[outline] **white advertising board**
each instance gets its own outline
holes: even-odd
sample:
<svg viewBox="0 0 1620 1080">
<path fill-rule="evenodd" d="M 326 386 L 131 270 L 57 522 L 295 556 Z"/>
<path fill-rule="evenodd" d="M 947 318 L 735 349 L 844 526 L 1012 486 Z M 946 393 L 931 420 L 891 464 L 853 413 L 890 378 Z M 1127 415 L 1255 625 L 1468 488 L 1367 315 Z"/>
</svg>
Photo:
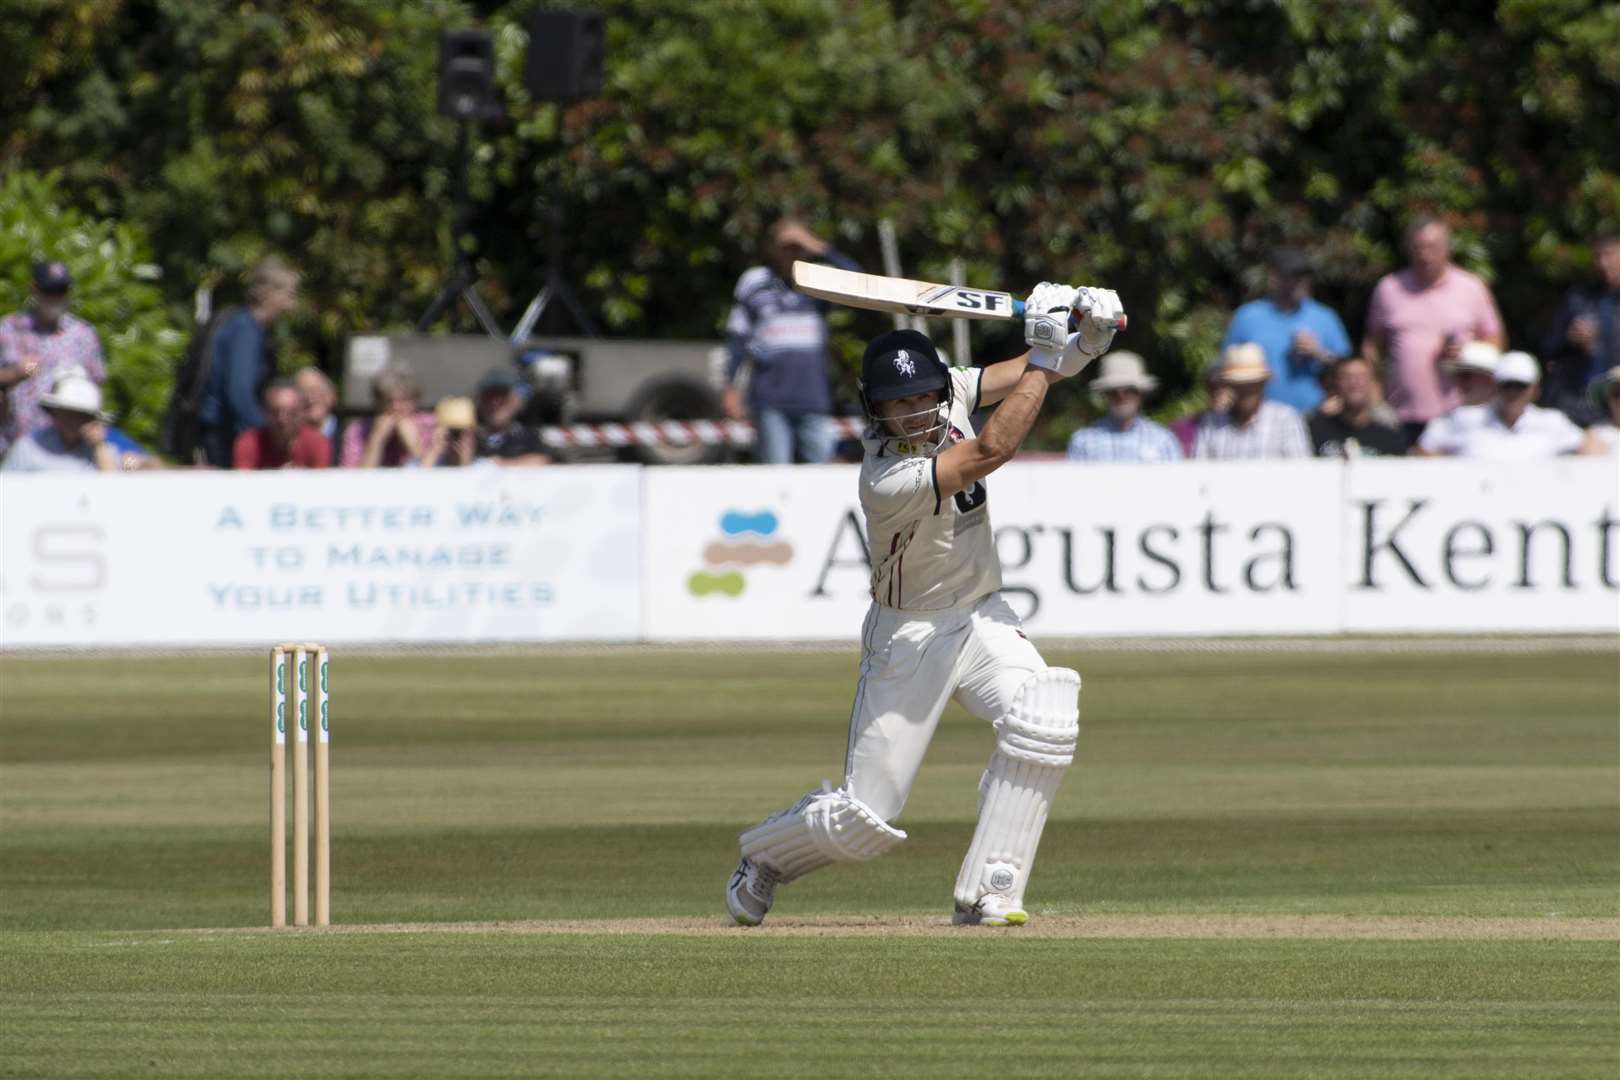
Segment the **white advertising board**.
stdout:
<svg viewBox="0 0 1620 1080">
<path fill-rule="evenodd" d="M 1620 470 L 1613 461 L 1566 460 L 1510 466 L 1451 461 L 1194 463 L 1172 466 L 1015 463 L 988 478 L 989 506 L 1008 599 L 1033 635 L 1162 635 L 1457 631 L 1620 631 Z M 855 639 L 868 601 L 868 564 L 853 466 L 662 470 L 647 473 L 646 636 L 650 639 Z"/>
<path fill-rule="evenodd" d="M 135 644 L 249 644 L 282 640 L 351 641 L 495 641 L 634 639 L 640 635 L 641 471 L 628 466 L 581 469 L 505 469 L 83 475 L 13 475 L 0 478 L 0 642 L 5 648 Z"/>
<path fill-rule="evenodd" d="M 1546 462 L 1487 465 L 1461 461 L 1361 461 L 1347 468 L 1343 525 L 1346 556 L 1344 629 L 1351 631 L 1620 631 L 1620 461 L 1564 458 Z"/>
<path fill-rule="evenodd" d="M 989 507 L 1009 600 L 1035 634 L 1179 634 L 1334 630 L 1339 622 L 1339 468 L 1329 462 L 1174 467 L 1013 464 L 988 479 Z M 647 637 L 657 640 L 732 638 L 856 638 L 868 601 L 869 567 L 853 466 L 662 470 L 647 475 Z"/>
</svg>

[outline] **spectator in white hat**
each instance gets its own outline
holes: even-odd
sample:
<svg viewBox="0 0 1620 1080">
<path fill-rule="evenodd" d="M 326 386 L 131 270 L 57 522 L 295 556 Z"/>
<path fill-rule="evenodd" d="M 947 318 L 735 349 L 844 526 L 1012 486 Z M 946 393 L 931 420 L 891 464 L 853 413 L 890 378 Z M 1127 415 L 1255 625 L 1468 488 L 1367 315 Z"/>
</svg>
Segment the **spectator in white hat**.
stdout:
<svg viewBox="0 0 1620 1080">
<path fill-rule="evenodd" d="M 1103 356 L 1098 377 L 1091 384 L 1091 391 L 1105 401 L 1107 416 L 1075 432 L 1068 445 L 1067 458 L 1072 461 L 1153 463 L 1182 460 L 1181 448 L 1174 435 L 1163 426 L 1140 415 L 1144 396 L 1157 388 L 1157 380 L 1147 372 L 1143 359 L 1133 352 L 1117 351 Z"/>
<path fill-rule="evenodd" d="M 38 403 L 50 421 L 13 444 L 0 467 L 8 471 L 116 471 L 122 464 L 119 452 L 108 439 L 107 417 L 101 411 L 102 399 L 99 387 L 84 372 L 73 370 L 60 377 L 49 392 L 41 396 Z"/>
<path fill-rule="evenodd" d="M 1608 456 L 1620 455 L 1620 364 L 1609 370 L 1596 381 L 1592 389 L 1592 395 L 1597 405 L 1605 413 L 1605 418 L 1587 427 L 1588 437 Z"/>
<path fill-rule="evenodd" d="M 1253 343 L 1241 343 L 1227 348 L 1222 355 L 1221 380 L 1232 392 L 1232 401 L 1226 412 L 1208 414 L 1199 425 L 1193 456 L 1206 460 L 1274 460 L 1312 457 L 1312 451 L 1307 431 L 1300 413 L 1289 405 L 1265 398 L 1265 387 L 1272 374 L 1262 349 Z"/>
<path fill-rule="evenodd" d="M 0 319 L 0 456 L 12 444 L 48 422 L 41 399 L 67 373 L 77 371 L 98 385 L 106 380 L 106 373 L 99 336 L 91 325 L 70 312 L 73 279 L 65 263 L 53 260 L 34 264 L 30 307 Z"/>
<path fill-rule="evenodd" d="M 1503 354 L 1493 343 L 1482 341 L 1472 341 L 1461 346 L 1457 359 L 1443 365 L 1443 369 L 1457 390 L 1460 404 L 1428 422 L 1410 452 L 1416 456 L 1432 456 L 1443 452 L 1434 448 L 1456 443 L 1458 422 L 1467 423 L 1474 410 L 1489 404 L 1496 396 L 1495 370 Z"/>
<path fill-rule="evenodd" d="M 1442 364 L 1442 371 L 1449 376 L 1459 394 L 1459 406 L 1481 405 L 1489 403 L 1495 396 L 1496 387 L 1494 375 L 1502 354 L 1497 346 L 1487 341 L 1471 341 L 1461 345 L 1456 360 Z"/>
<path fill-rule="evenodd" d="M 1496 461 L 1538 460 L 1566 454 L 1603 452 L 1597 438 L 1583 431 L 1559 411 L 1534 405 L 1540 381 L 1539 364 L 1529 353 L 1515 351 L 1502 354 L 1495 371 L 1496 395 L 1490 404 L 1459 409 L 1448 429 L 1432 437 L 1425 430 L 1421 443 L 1426 453 Z"/>
</svg>

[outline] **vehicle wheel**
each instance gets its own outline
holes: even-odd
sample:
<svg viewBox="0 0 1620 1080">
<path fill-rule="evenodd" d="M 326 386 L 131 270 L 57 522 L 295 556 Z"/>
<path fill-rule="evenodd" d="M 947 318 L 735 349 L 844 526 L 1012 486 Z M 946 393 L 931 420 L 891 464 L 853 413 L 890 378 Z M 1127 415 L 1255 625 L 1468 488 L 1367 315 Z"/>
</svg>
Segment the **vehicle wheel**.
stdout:
<svg viewBox="0 0 1620 1080">
<path fill-rule="evenodd" d="M 626 410 L 626 419 L 631 422 L 654 422 L 666 420 L 719 420 L 724 417 L 719 395 L 707 384 L 695 378 L 676 375 L 654 378 L 638 388 Z M 694 444 L 684 445 L 638 445 L 634 451 L 634 458 L 648 464 L 690 465 L 719 463 L 727 459 L 729 449 L 723 444 Z"/>
</svg>

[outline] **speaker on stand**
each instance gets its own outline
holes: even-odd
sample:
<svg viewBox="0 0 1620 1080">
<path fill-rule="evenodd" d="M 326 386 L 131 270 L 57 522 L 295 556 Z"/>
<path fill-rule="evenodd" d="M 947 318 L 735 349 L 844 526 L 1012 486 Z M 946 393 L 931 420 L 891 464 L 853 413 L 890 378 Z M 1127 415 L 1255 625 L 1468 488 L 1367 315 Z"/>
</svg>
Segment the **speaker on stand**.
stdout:
<svg viewBox="0 0 1620 1080">
<path fill-rule="evenodd" d="M 541 11 L 532 16 L 529 25 L 530 39 L 525 68 L 525 83 L 532 100 L 563 104 L 595 96 L 601 92 L 604 48 L 604 17 L 599 11 Z M 544 211 L 548 224 L 546 282 L 529 304 L 512 336 L 518 344 L 528 337 L 552 301 L 560 301 L 586 336 L 599 336 L 597 328 L 562 273 L 563 245 L 562 208 L 553 201 Z"/>
</svg>

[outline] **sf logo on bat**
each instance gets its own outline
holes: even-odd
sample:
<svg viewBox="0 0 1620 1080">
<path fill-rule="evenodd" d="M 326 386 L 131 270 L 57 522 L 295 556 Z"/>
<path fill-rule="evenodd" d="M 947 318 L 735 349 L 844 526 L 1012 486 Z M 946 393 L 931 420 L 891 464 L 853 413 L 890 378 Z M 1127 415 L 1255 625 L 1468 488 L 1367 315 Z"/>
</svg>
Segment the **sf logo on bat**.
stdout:
<svg viewBox="0 0 1620 1080">
<path fill-rule="evenodd" d="M 912 313 L 925 314 L 946 307 L 990 313 L 1010 312 L 1009 297 L 1006 293 L 980 291 L 952 286 L 943 286 L 922 294 L 917 305 L 908 307 Z"/>
</svg>

